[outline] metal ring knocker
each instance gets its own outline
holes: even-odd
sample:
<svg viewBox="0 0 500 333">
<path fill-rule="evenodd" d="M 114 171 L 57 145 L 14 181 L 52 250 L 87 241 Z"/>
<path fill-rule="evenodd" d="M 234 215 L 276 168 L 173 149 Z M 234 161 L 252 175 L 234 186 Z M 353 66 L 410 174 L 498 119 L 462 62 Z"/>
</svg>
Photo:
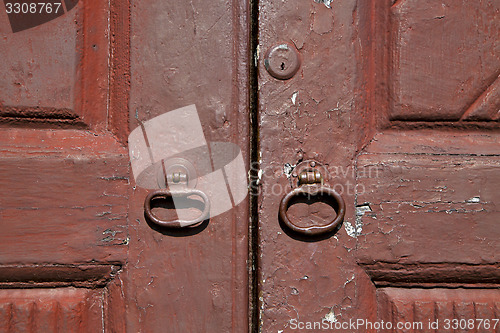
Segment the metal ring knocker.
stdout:
<svg viewBox="0 0 500 333">
<path fill-rule="evenodd" d="M 210 202 L 208 197 L 203 191 L 193 188 L 196 184 L 196 172 L 193 165 L 185 159 L 179 158 L 175 158 L 166 162 L 162 160 L 162 167 L 159 171 L 158 176 L 158 184 L 162 187 L 168 186 L 169 188 L 163 188 L 152 192 L 145 198 L 144 207 L 146 217 L 155 224 L 162 227 L 173 228 L 196 227 L 209 217 L 210 209 Z M 187 200 L 190 196 L 197 196 L 202 199 L 204 206 L 203 210 L 199 216 L 194 219 L 189 220 L 183 219 L 178 219 L 170 221 L 163 220 L 158 217 L 152 212 L 151 203 L 157 198 L 171 199 L 178 198 L 183 198 Z M 174 200 L 174 205 L 181 203 L 180 199 Z"/>
<path fill-rule="evenodd" d="M 343 222 L 345 214 L 345 203 L 342 197 L 333 189 L 323 185 L 323 177 L 317 169 L 306 169 L 298 175 L 299 177 L 299 187 L 291 191 L 282 198 L 279 209 L 279 216 L 283 223 L 293 232 L 307 236 L 322 236 L 333 232 L 339 228 Z M 336 211 L 336 217 L 324 225 L 318 226 L 302 227 L 298 226 L 292 222 L 287 215 L 287 211 L 291 204 L 293 199 L 296 199 L 304 195 L 306 198 L 325 196 L 332 201 L 333 207 Z M 311 162 L 311 166 L 315 166 L 314 162 Z"/>
<path fill-rule="evenodd" d="M 188 189 L 172 191 L 166 189 L 162 189 L 149 193 L 145 200 L 144 205 L 145 214 L 150 221 L 162 227 L 174 228 L 193 227 L 198 225 L 208 218 L 210 211 L 210 203 L 207 195 L 202 191 L 194 189 Z M 195 195 L 201 198 L 204 203 L 204 208 L 201 214 L 196 218 L 192 220 L 185 220 L 179 219 L 171 221 L 166 221 L 159 218 L 152 212 L 151 203 L 156 198 L 166 198 L 182 197 L 186 198 L 192 195 Z"/>
</svg>

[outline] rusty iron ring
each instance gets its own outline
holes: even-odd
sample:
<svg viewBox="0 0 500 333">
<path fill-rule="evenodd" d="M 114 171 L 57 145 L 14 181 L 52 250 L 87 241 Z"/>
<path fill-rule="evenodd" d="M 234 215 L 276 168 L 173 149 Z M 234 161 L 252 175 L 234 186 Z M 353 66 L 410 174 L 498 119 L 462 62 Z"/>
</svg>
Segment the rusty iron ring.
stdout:
<svg viewBox="0 0 500 333">
<path fill-rule="evenodd" d="M 144 208 L 146 217 L 152 222 L 161 227 L 174 228 L 195 227 L 201 223 L 209 217 L 210 209 L 210 202 L 208 196 L 202 191 L 195 189 L 185 189 L 173 191 L 166 189 L 162 189 L 151 192 L 145 199 Z M 154 199 L 159 198 L 187 197 L 193 195 L 195 195 L 201 198 L 204 203 L 204 208 L 200 216 L 193 220 L 181 220 L 179 219 L 171 221 L 166 221 L 155 216 L 151 209 L 151 203 Z"/>
<path fill-rule="evenodd" d="M 285 225 L 293 232 L 307 236 L 321 236 L 335 231 L 343 222 L 345 214 L 345 204 L 343 198 L 335 191 L 329 187 L 314 185 L 304 185 L 291 191 L 282 198 L 279 209 L 279 216 Z M 326 195 L 334 199 L 337 206 L 336 217 L 328 223 L 320 226 L 300 227 L 291 222 L 287 215 L 287 211 L 290 206 L 291 199 L 301 196 L 318 196 L 321 195 Z"/>
</svg>

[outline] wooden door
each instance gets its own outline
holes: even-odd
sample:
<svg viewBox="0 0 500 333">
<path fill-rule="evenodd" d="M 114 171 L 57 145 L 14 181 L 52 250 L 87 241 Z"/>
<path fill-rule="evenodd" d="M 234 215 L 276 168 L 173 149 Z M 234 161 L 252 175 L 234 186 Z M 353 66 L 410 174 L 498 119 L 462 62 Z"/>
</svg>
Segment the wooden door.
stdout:
<svg viewBox="0 0 500 333">
<path fill-rule="evenodd" d="M 127 144 L 129 132 L 154 117 L 187 105 L 196 105 L 206 140 L 212 142 L 229 142 L 240 146 L 244 164 L 249 165 L 249 10 L 247 2 L 218 3 L 161 1 L 53 1 L 49 3 L 4 0 L 0 12 L 0 74 L 0 148 L 1 191 L 0 200 L 0 331 L 81 332 L 212 332 L 245 331 L 248 326 L 248 276 L 247 272 L 249 215 L 247 202 L 197 227 L 179 231 L 154 228 L 145 221 L 143 206 L 148 190 L 138 186 L 132 176 Z M 248 177 L 244 166 L 238 176 Z"/>
<path fill-rule="evenodd" d="M 94 332 L 105 331 L 124 332 L 125 322 L 121 316 L 125 308 L 121 275 L 126 262 L 128 241 L 127 221 L 129 161 L 126 146 L 127 103 L 121 86 L 126 86 L 124 53 L 112 56 L 111 49 L 118 50 L 121 42 L 111 36 L 121 36 L 123 27 L 116 20 L 108 21 L 110 11 L 120 13 L 121 7 L 117 2 L 83 1 L 66 0 L 40 3 L 32 1 L 4 1 L 0 6 L 0 173 L 0 332 Z"/>
<path fill-rule="evenodd" d="M 248 241 L 248 204 L 244 203 L 198 227 L 180 231 L 152 228 L 145 220 L 143 206 L 148 190 L 137 186 L 131 173 L 127 143 L 129 131 L 156 116 L 187 105 L 196 104 L 207 142 L 231 142 L 241 147 L 244 164 L 249 165 L 248 87 L 249 83 L 249 16 L 246 2 L 219 3 L 160 1 L 55 1 L 59 6 L 35 3 L 35 12 L 31 11 L 33 1 L 6 1 L 1 7 L 0 123 L 1 213 L 0 268 L 0 331 L 81 332 L 205 332 L 245 331 L 248 326 L 248 280 L 247 273 Z M 247 177 L 246 169 L 239 176 Z"/>
<path fill-rule="evenodd" d="M 426 0 L 374 1 L 286 1 L 259 2 L 259 130 L 262 174 L 262 193 L 259 198 L 259 327 L 262 332 L 322 331 L 369 332 L 499 332 L 499 235 L 498 188 L 500 184 L 498 123 L 500 54 L 498 35 L 500 3 L 496 1 L 463 2 Z M 277 208 L 284 193 L 297 186 L 291 167 L 311 158 L 326 167 L 330 174 L 329 185 L 343 195 L 347 209 L 343 228 L 330 238 L 319 240 L 289 236 L 277 222 Z M 265 55 L 270 46 L 290 42 L 301 56 L 300 70 L 290 80 L 276 80 L 265 68 Z M 297 225 L 325 224 L 328 209 L 312 201 L 291 206 L 288 211 Z M 281 66 L 286 70 L 294 61 L 283 55 Z M 273 175 L 285 170 L 278 178 Z"/>
<path fill-rule="evenodd" d="M 188 142 L 193 137 L 204 136 L 205 142 L 228 142 L 240 146 L 246 165 L 250 165 L 249 152 L 250 133 L 249 120 L 249 11 L 247 1 L 165 1 L 142 0 L 133 2 L 131 9 L 131 51 L 130 130 L 140 127 L 142 123 L 152 124 L 164 114 L 194 104 L 203 133 L 198 130 L 180 130 L 162 139 L 173 142 Z M 157 227 L 146 220 L 143 207 L 145 198 L 151 190 L 135 186 L 131 190 L 129 217 L 129 230 L 130 236 L 128 269 L 125 276 L 130 304 L 127 310 L 128 330 L 134 332 L 246 332 L 248 325 L 248 232 L 249 222 L 248 199 L 229 211 L 211 218 L 198 227 L 175 230 Z M 147 139 L 152 147 L 158 139 Z M 246 179 L 247 170 L 241 170 Z M 191 157 L 178 155 L 191 161 Z M 144 131 L 149 135 L 147 124 Z M 168 122 L 163 125 L 167 131 Z M 213 183 L 216 188 L 221 183 Z"/>
<path fill-rule="evenodd" d="M 10 13 L 8 0 L 0 12 L 0 74 L 0 185 L 0 330 L 8 332 L 40 331 L 119 332 L 302 332 L 306 331 L 385 332 L 498 332 L 499 302 L 499 213 L 497 207 L 499 185 L 498 78 L 500 68 L 498 38 L 500 4 L 495 0 L 460 3 L 455 1 L 417 0 L 212 1 L 61 1 L 61 12 L 34 16 Z M 129 132 L 159 115 L 195 103 L 205 139 L 212 142 L 230 142 L 240 147 L 251 182 L 247 199 L 235 208 L 209 219 L 199 227 L 176 230 L 156 227 L 145 219 L 143 204 L 150 189 L 140 188 L 131 173 L 127 143 Z M 347 208 L 341 229 L 315 238 L 291 232 L 277 216 L 282 197 L 297 187 L 297 165 L 311 160 L 330 186 L 342 196 Z M 289 206 L 287 214 L 298 226 L 320 225 L 336 216 L 333 207 L 313 196 Z"/>
</svg>

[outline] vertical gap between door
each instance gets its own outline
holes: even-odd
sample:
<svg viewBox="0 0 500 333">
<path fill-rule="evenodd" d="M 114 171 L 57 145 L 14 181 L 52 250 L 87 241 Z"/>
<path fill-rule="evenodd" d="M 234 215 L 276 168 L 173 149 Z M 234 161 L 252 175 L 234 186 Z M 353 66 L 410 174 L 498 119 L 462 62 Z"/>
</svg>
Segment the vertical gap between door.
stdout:
<svg viewBox="0 0 500 333">
<path fill-rule="evenodd" d="M 259 223 L 258 210 L 259 191 L 258 174 L 260 167 L 259 159 L 260 145 L 259 141 L 258 80 L 258 65 L 259 25 L 259 0 L 250 0 L 250 29 L 249 80 L 249 101 L 250 147 L 250 187 L 249 250 L 249 333 L 259 332 L 260 321 L 259 308 L 260 310 L 259 297 L 259 271 L 258 273 L 259 246 L 258 223 Z"/>
</svg>

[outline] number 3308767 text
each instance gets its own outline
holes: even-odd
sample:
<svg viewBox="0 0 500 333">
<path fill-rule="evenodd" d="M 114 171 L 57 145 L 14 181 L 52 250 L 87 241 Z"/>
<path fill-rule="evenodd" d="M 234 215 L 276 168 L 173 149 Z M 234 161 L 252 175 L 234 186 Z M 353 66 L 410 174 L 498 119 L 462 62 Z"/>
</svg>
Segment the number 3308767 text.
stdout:
<svg viewBox="0 0 500 333">
<path fill-rule="evenodd" d="M 62 10 L 61 6 L 61 2 L 56 3 L 48 2 L 34 2 L 30 3 L 5 3 L 6 10 L 7 14 L 46 14 L 59 13 L 60 10 Z"/>
</svg>

